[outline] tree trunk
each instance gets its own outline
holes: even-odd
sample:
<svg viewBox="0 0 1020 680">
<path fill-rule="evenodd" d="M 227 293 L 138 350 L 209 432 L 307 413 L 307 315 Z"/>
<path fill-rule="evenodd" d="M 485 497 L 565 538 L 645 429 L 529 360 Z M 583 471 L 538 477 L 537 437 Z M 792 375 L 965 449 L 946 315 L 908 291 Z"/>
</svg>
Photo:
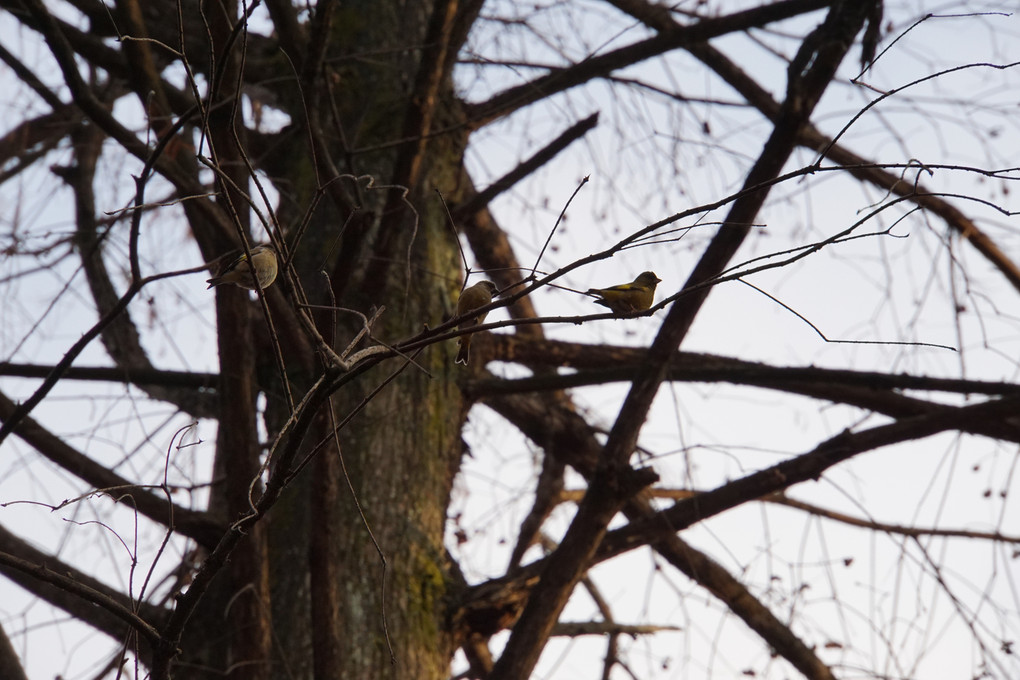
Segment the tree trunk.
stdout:
<svg viewBox="0 0 1020 680">
<path fill-rule="evenodd" d="M 273 642 L 271 677 L 312 678 L 445 678 L 454 652 L 446 615 L 448 561 L 443 543 L 444 523 L 451 485 L 462 452 L 459 434 L 463 408 L 450 346 L 433 346 L 413 360 L 392 359 L 373 372 L 344 384 L 332 398 L 333 417 L 322 411 L 304 445 L 308 452 L 323 439 L 325 443 L 267 516 L 270 602 Z M 405 46 L 428 44 L 425 33 L 437 24 L 430 3 L 367 2 L 335 11 L 329 40 L 352 56 L 371 51 L 379 57 L 333 61 L 317 71 L 296 63 L 304 81 L 288 107 L 296 127 L 287 133 L 294 146 L 273 163 L 275 184 L 292 192 L 282 198 L 278 219 L 289 236 L 307 219 L 308 227 L 293 264 L 311 304 L 334 305 L 370 316 L 375 308 L 386 307 L 372 331 L 382 341 L 406 337 L 447 317 L 460 279 L 457 243 L 436 190 L 452 201 L 458 190 L 448 179 L 460 176 L 463 135 L 357 154 L 358 180 L 352 174 L 333 181 L 325 189 L 345 195 L 350 211 L 343 215 L 336 200 L 315 203 L 318 192 L 330 180 L 323 157 L 326 153 L 342 176 L 353 147 L 368 148 L 403 137 L 400 131 L 452 106 L 448 59 Z M 262 313 L 254 312 L 260 383 L 268 386 L 266 419 L 271 438 L 291 414 L 268 342 Z M 319 333 L 340 352 L 363 327 L 362 317 L 351 312 L 315 312 Z M 306 348 L 283 341 L 292 392 L 298 400 L 322 368 Z M 331 432 L 380 386 L 382 390 L 332 439 Z M 424 105 L 417 96 L 428 69 L 435 97 Z M 194 622 L 194 630 L 217 630 L 216 622 Z M 325 144 L 310 150 L 309 129 Z M 311 204 L 318 208 L 307 217 L 302 211 Z M 384 386 L 385 375 L 400 374 Z"/>
</svg>

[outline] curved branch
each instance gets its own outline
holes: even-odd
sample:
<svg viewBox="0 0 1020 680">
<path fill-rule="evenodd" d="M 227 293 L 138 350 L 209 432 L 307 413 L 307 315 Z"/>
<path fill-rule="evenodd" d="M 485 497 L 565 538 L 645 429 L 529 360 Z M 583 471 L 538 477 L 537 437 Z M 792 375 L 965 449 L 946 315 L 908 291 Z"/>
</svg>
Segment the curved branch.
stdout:
<svg viewBox="0 0 1020 680">
<path fill-rule="evenodd" d="M 205 196 L 209 193 L 196 179 L 182 170 L 182 165 L 162 155 L 154 158 L 150 148 L 130 130 L 121 124 L 112 113 L 96 96 L 83 79 L 77 68 L 74 51 L 70 45 L 62 24 L 50 14 L 40 0 L 20 0 L 21 4 L 27 9 L 33 21 L 30 26 L 39 32 L 46 42 L 59 66 L 65 82 L 71 93 L 74 103 L 86 116 L 129 153 L 153 168 L 176 188 L 181 196 L 194 197 L 187 205 L 201 212 L 208 222 L 208 226 L 224 234 L 229 238 L 233 231 L 219 208 Z M 19 19 L 25 16 L 23 12 L 18 12 Z"/>
<path fill-rule="evenodd" d="M 844 167 L 852 176 L 870 183 L 895 195 L 907 198 L 917 205 L 937 215 L 953 230 L 965 238 L 990 262 L 1002 273 L 1015 289 L 1020 290 L 1020 266 L 1001 250 L 997 244 L 960 210 L 944 199 L 927 190 L 921 182 L 908 182 L 840 145 L 811 125 L 806 125 L 799 131 L 798 144 L 810 150 L 826 149 L 826 158 Z M 694 46 L 689 50 L 743 96 L 768 119 L 775 120 L 780 107 L 770 94 L 723 54 L 708 44 Z"/>
<path fill-rule="evenodd" d="M 598 559 L 603 560 L 655 540 L 657 536 L 670 535 L 750 500 L 774 493 L 805 481 L 816 480 L 831 467 L 865 452 L 899 443 L 921 439 L 947 431 L 969 431 L 1015 414 L 1020 406 L 1020 396 L 1003 399 L 993 399 L 965 407 L 944 407 L 934 412 L 902 419 L 892 423 L 857 432 L 846 431 L 817 445 L 813 450 L 728 483 L 690 499 L 684 500 L 648 519 L 634 522 L 626 527 L 610 533 L 599 550 Z"/>
<path fill-rule="evenodd" d="M 574 65 L 556 70 L 525 83 L 500 92 L 484 102 L 465 105 L 465 113 L 469 126 L 476 129 L 526 106 L 608 74 L 672 50 L 685 47 L 727 34 L 744 31 L 827 7 L 832 4 L 830 0 L 785 0 L 720 17 L 707 18 L 690 25 L 675 25 L 653 37 L 602 55 L 592 56 Z"/>
<path fill-rule="evenodd" d="M 28 680 L 27 675 L 8 636 L 1 626 L 0 629 L 0 676 L 9 680 Z"/>
<path fill-rule="evenodd" d="M 715 561 L 671 532 L 664 532 L 646 543 L 682 573 L 721 600 L 771 647 L 776 650 L 812 680 L 832 680 L 832 673 L 816 654 L 744 586 Z M 600 456 L 600 447 L 591 429 L 580 416 L 564 408 L 551 408 L 533 395 L 514 395 L 481 399 L 484 403 L 505 417 L 545 450 L 547 457 L 555 457 L 568 463 L 588 478 Z M 535 579 L 544 571 L 545 560 L 539 560 L 513 572 L 513 578 L 484 584 L 471 592 L 474 597 L 457 613 L 460 619 L 482 627 L 511 625 L 518 615 Z M 646 491 L 625 505 L 624 512 L 632 522 L 651 520 L 658 515 L 649 502 L 655 491 Z"/>
<path fill-rule="evenodd" d="M 632 471 L 627 462 L 633 450 L 651 404 L 665 376 L 670 357 L 686 333 L 709 291 L 703 290 L 687 298 L 683 304 L 673 304 L 650 349 L 648 367 L 637 374 L 601 453 L 589 489 L 559 547 L 546 561 L 542 575 L 492 672 L 495 680 L 527 675 L 537 662 L 538 654 L 569 594 L 605 533 L 607 523 L 628 498 L 620 494 L 620 486 Z M 780 118 L 743 185 L 752 192 L 735 201 L 723 227 L 717 233 L 688 280 L 693 286 L 721 273 L 745 238 L 755 217 L 769 193 L 768 183 L 778 175 L 794 147 L 797 131 L 806 123 L 870 10 L 870 2 L 834 6 L 822 24 L 804 40 L 793 63 L 804 65 L 790 71 L 787 93 Z M 814 676 L 829 670 L 819 663 L 822 667 L 797 668 Z M 789 660 L 796 665 L 805 660 L 804 654 L 794 653 Z M 812 653 L 806 659 L 817 660 Z"/>
<path fill-rule="evenodd" d="M 722 382 L 766 388 L 866 409 L 895 418 L 926 414 L 944 408 L 945 404 L 900 394 L 898 390 L 921 390 L 969 395 L 1020 396 L 1020 386 L 1014 383 L 929 377 L 813 367 L 778 367 L 726 357 L 677 351 L 670 361 L 665 380 L 677 382 Z M 558 341 L 520 339 L 513 336 L 485 334 L 476 339 L 483 351 L 491 351 L 494 358 L 522 363 L 527 366 L 570 366 L 580 370 L 569 374 L 543 374 L 517 379 L 476 378 L 465 382 L 463 387 L 469 394 L 484 400 L 506 395 L 630 381 L 647 362 L 647 349 L 588 345 Z M 967 432 L 1020 443 L 1020 426 L 1010 421 L 984 421 Z"/>
<path fill-rule="evenodd" d="M 62 171 L 60 175 L 74 192 L 76 205 L 76 223 L 75 240 L 92 297 L 100 316 L 104 316 L 117 304 L 118 298 L 115 287 L 103 258 L 103 244 L 106 234 L 100 234 L 96 220 L 93 181 L 103 139 L 102 135 L 93 126 L 80 126 L 70 132 L 77 161 L 76 166 Z M 129 313 L 126 309 L 123 314 L 117 316 L 99 334 L 105 349 L 120 370 L 137 369 L 154 370 L 150 360 L 142 345 L 140 335 Z M 171 403 L 178 408 L 196 417 L 200 417 L 197 406 L 198 396 L 190 390 L 169 389 L 155 384 L 149 384 L 141 388 L 154 399 Z"/>
<path fill-rule="evenodd" d="M 26 415 L 13 432 L 44 456 L 70 473 L 76 475 L 99 491 L 106 489 L 119 489 L 115 499 L 121 501 L 129 499 L 140 514 L 189 538 L 206 547 L 214 547 L 225 529 L 202 513 L 175 505 L 168 500 L 142 490 L 135 484 L 79 452 Z M 0 419 L 7 423 L 18 408 L 5 394 L 0 392 Z"/>
<path fill-rule="evenodd" d="M 1014 382 L 932 377 L 905 373 L 898 374 L 805 366 L 778 366 L 717 355 L 677 350 L 670 358 L 669 380 L 697 382 L 723 382 L 781 389 L 788 383 L 807 383 L 820 390 L 826 386 L 870 388 L 875 391 L 902 390 L 920 390 L 971 395 L 1005 396 L 1020 395 L 1020 385 Z M 577 373 L 512 379 L 498 379 L 487 377 L 466 381 L 463 387 L 473 394 L 488 396 L 543 390 L 560 389 L 633 379 L 635 367 L 647 361 L 647 348 L 589 344 L 555 340 L 538 340 L 506 334 L 478 335 L 474 342 L 487 347 L 494 359 L 522 364 L 530 368 L 545 367 L 566 367 L 576 369 Z"/>
<path fill-rule="evenodd" d="M 814 450 L 677 503 L 670 508 L 607 533 L 588 567 L 648 544 L 664 554 L 673 554 L 677 559 L 671 562 L 709 590 L 726 601 L 727 605 L 779 651 L 783 645 L 769 636 L 774 632 L 757 626 L 764 620 L 756 617 L 760 605 L 738 581 L 727 579 L 723 569 L 682 542 L 673 544 L 673 549 L 664 551 L 683 529 L 749 501 L 778 492 L 800 482 L 816 479 L 833 465 L 873 449 L 957 429 L 971 427 L 980 421 L 987 423 L 1016 413 L 1020 405 L 1020 396 L 957 408 L 949 407 L 943 411 L 907 419 L 855 433 L 845 432 L 818 445 Z M 548 564 L 549 558 L 542 558 L 508 575 L 468 588 L 453 620 L 461 625 L 475 626 L 489 634 L 511 623 L 533 586 Z M 831 677 L 823 665 L 819 675 L 799 662 L 820 663 L 812 652 L 798 661 L 786 656 L 808 677 Z M 496 400 L 494 404 L 520 399 L 513 395 Z M 804 646 L 798 639 L 794 645 Z"/>
<path fill-rule="evenodd" d="M 529 176 L 554 158 L 571 144 L 585 135 L 598 124 L 599 113 L 596 112 L 571 126 L 533 155 L 519 164 L 508 173 L 494 181 L 482 191 L 471 194 L 469 198 L 452 210 L 454 221 L 458 222 L 485 208 L 498 196 L 510 189 L 523 179 Z"/>
<path fill-rule="evenodd" d="M 69 380 L 100 381 L 126 383 L 138 386 L 151 385 L 207 391 L 211 393 L 218 389 L 219 374 L 191 371 L 180 371 L 149 368 L 137 368 L 72 366 L 64 373 L 64 378 Z M 0 376 L 9 376 L 31 378 L 45 378 L 54 369 L 52 365 L 0 362 Z M 213 403 L 203 407 L 204 418 L 213 413 Z M 210 398 L 216 396 L 209 393 Z"/>
<path fill-rule="evenodd" d="M 1020 535 L 1009 535 L 998 532 L 980 531 L 965 529 L 948 529 L 887 523 L 868 518 L 867 519 L 835 511 L 825 507 L 791 498 L 781 491 L 756 499 L 756 501 L 789 507 L 823 518 L 851 526 L 914 538 L 924 536 L 933 536 L 949 538 L 964 538 L 997 542 L 1020 544 Z M 649 495 L 658 499 L 670 499 L 675 501 L 694 498 L 706 491 L 698 490 L 659 487 L 649 491 Z M 559 493 L 559 502 L 579 502 L 585 493 L 585 489 L 566 489 Z"/>
<path fill-rule="evenodd" d="M 152 645 L 160 639 L 157 627 L 169 613 L 154 605 L 140 604 L 89 576 L 29 545 L 0 526 L 0 572 L 23 588 L 119 641 L 123 640 L 126 624 Z"/>
</svg>

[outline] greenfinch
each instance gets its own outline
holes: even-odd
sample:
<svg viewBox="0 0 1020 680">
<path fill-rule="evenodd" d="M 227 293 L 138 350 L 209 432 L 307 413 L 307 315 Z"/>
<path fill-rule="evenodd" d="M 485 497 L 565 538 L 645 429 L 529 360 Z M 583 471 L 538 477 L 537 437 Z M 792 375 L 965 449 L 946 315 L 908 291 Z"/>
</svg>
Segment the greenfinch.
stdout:
<svg viewBox="0 0 1020 680">
<path fill-rule="evenodd" d="M 460 317 L 470 313 L 471 311 L 490 304 L 497 288 L 493 281 L 483 280 L 467 288 L 462 292 L 457 305 L 457 316 Z M 469 358 L 471 335 L 463 335 L 458 338 L 459 349 L 455 359 L 455 363 L 467 365 Z M 462 330 L 481 324 L 487 314 L 483 313 L 478 315 L 466 318 L 461 321 L 458 328 Z"/>
<path fill-rule="evenodd" d="M 626 314 L 636 312 L 645 311 L 650 308 L 654 300 L 655 286 L 661 281 L 653 272 L 647 271 L 642 273 L 632 282 L 613 286 L 603 289 L 588 289 L 587 294 L 599 297 L 595 302 L 608 308 L 616 314 Z"/>
<path fill-rule="evenodd" d="M 265 289 L 274 282 L 278 272 L 278 262 L 275 248 L 268 244 L 257 244 L 250 249 L 253 267 L 261 287 Z M 208 288 L 225 284 L 233 284 L 249 290 L 255 290 L 256 288 L 247 259 L 247 255 L 242 253 L 239 257 L 225 267 L 220 274 L 207 280 Z"/>
</svg>

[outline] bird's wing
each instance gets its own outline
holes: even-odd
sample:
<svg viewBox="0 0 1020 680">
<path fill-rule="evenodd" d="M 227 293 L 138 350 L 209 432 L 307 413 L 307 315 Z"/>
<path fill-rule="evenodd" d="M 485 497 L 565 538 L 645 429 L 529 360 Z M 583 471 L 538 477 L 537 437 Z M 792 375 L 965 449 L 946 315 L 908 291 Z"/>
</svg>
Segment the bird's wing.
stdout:
<svg viewBox="0 0 1020 680">
<path fill-rule="evenodd" d="M 638 286 L 633 283 L 626 283 L 612 286 L 601 290 L 603 291 L 626 292 L 641 288 L 641 286 Z"/>
</svg>

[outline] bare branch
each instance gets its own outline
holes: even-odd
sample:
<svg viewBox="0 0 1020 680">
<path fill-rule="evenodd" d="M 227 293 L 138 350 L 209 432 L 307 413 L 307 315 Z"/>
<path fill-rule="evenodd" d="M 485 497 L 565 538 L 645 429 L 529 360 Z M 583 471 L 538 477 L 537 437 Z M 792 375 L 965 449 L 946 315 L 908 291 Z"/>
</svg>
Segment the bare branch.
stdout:
<svg viewBox="0 0 1020 680">
<path fill-rule="evenodd" d="M 130 627 L 143 639 L 153 645 L 161 637 L 156 627 L 168 613 L 150 605 L 140 605 L 96 580 L 43 552 L 33 548 L 0 526 L 0 570 L 4 575 L 38 596 L 86 621 L 117 640 L 122 639 L 126 627 Z"/>
<path fill-rule="evenodd" d="M 203 513 L 171 504 L 168 500 L 142 490 L 130 481 L 116 474 L 107 467 L 96 462 L 72 448 L 61 439 L 44 428 L 33 419 L 25 416 L 14 430 L 17 435 L 46 457 L 69 472 L 76 475 L 94 487 L 97 493 L 102 493 L 102 489 L 119 489 L 115 499 L 124 502 L 129 500 L 139 513 L 208 547 L 216 544 L 225 529 Z M 5 395 L 0 392 L 0 419 L 7 423 L 17 410 L 17 406 Z M 125 489 L 134 489 L 128 493 Z"/>
<path fill-rule="evenodd" d="M 577 64 L 560 69 L 497 94 L 487 101 L 466 107 L 467 119 L 477 128 L 526 106 L 615 71 L 676 49 L 706 41 L 712 38 L 761 26 L 825 7 L 831 3 L 821 0 L 785 0 L 720 17 L 706 18 L 687 26 L 675 26 L 643 41 L 600 55 L 591 56 Z"/>
</svg>

